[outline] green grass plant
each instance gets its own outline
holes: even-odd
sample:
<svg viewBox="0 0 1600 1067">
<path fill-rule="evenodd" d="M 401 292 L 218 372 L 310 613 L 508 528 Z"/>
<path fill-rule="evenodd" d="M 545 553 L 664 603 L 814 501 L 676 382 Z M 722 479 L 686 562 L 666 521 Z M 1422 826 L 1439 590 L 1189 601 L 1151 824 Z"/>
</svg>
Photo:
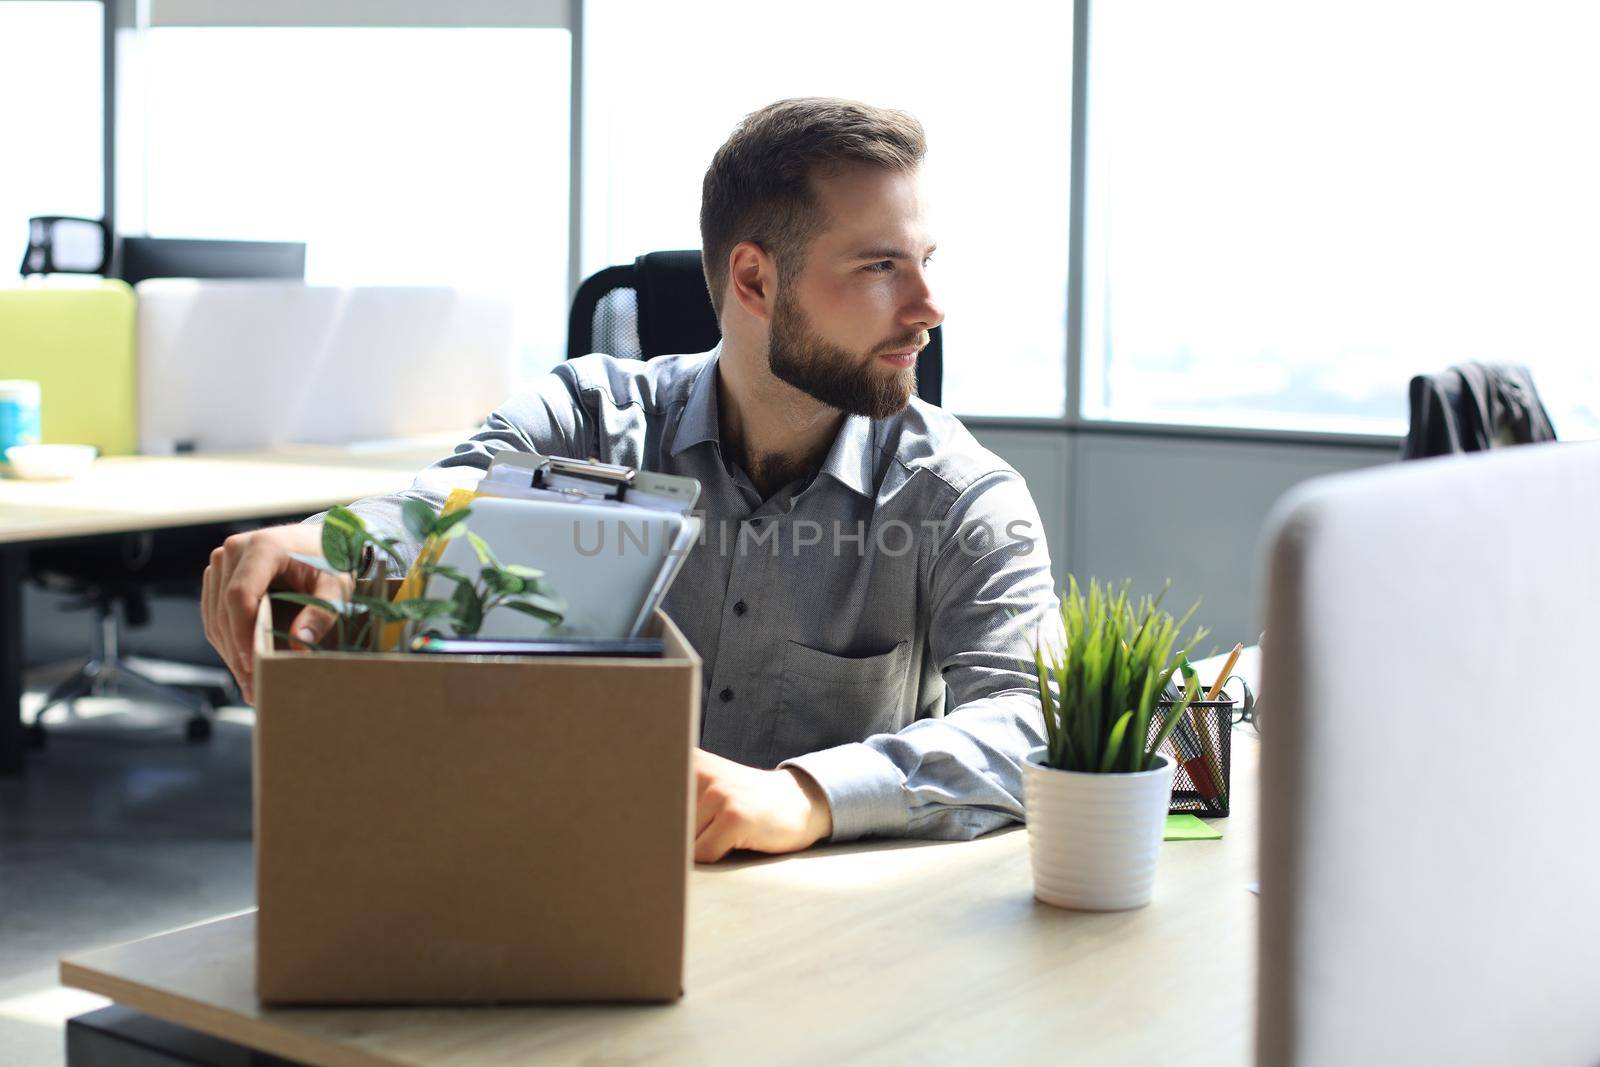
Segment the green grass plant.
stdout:
<svg viewBox="0 0 1600 1067">
<path fill-rule="evenodd" d="M 1091 579 L 1085 592 L 1073 577 L 1061 602 L 1062 631 L 1055 643 L 1043 640 L 1033 648 L 1033 665 L 1047 736 L 1046 765 L 1058 769 L 1094 773 L 1132 773 L 1154 769 L 1158 752 L 1200 691 L 1199 679 L 1187 667 L 1186 650 L 1194 648 L 1207 631 L 1197 627 L 1183 647 L 1177 647 L 1180 634 L 1199 608 L 1198 600 L 1180 620 L 1160 608 L 1161 596 L 1130 600 L 1128 581 L 1113 593 L 1111 586 Z M 1185 682 L 1182 696 L 1167 715 L 1156 736 L 1145 745 L 1154 711 L 1168 682 L 1181 671 Z"/>
</svg>

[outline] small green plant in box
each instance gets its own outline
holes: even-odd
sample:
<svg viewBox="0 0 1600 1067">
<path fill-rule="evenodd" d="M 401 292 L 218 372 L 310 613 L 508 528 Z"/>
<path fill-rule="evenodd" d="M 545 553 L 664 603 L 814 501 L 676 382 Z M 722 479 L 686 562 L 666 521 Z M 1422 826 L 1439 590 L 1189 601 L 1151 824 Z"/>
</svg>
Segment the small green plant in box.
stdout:
<svg viewBox="0 0 1600 1067">
<path fill-rule="evenodd" d="M 422 500 L 407 500 L 402 509 L 407 531 L 422 544 L 417 567 L 425 590 L 434 575 L 455 584 L 449 598 L 414 597 L 389 599 L 389 569 L 405 567 L 395 539 L 374 536 L 359 517 L 344 506 L 329 509 L 322 526 L 322 557 L 294 553 L 296 560 L 343 579 L 350 593 L 342 602 L 296 592 L 274 592 L 273 599 L 322 609 L 335 616 L 334 643 L 339 651 L 366 651 L 380 648 L 385 628 L 396 623 L 404 627 L 398 648 L 407 649 L 414 634 L 447 624 L 456 636 L 476 636 L 486 615 L 502 606 L 558 626 L 563 621 L 566 605 L 537 568 L 501 563 L 481 537 L 467 529 L 470 507 L 441 515 Z M 481 566 L 476 576 L 436 562 L 443 543 L 463 536 L 468 539 Z M 299 646 L 299 639 L 279 632 L 278 636 Z M 373 565 L 365 566 L 369 548 Z"/>
<path fill-rule="evenodd" d="M 1207 632 L 1198 627 L 1180 649 L 1174 650 L 1181 632 L 1199 608 L 1198 602 L 1179 620 L 1160 608 L 1161 596 L 1131 601 L 1127 582 L 1116 592 L 1092 579 L 1086 594 L 1073 577 L 1060 606 L 1064 640 L 1059 648 L 1043 643 L 1034 649 L 1034 666 L 1047 737 L 1046 765 L 1056 769 L 1092 773 L 1135 773 L 1154 769 L 1159 751 L 1201 689 L 1186 654 Z M 1180 700 L 1174 704 L 1157 734 L 1146 746 L 1152 716 L 1169 681 L 1180 671 L 1185 682 Z"/>
</svg>

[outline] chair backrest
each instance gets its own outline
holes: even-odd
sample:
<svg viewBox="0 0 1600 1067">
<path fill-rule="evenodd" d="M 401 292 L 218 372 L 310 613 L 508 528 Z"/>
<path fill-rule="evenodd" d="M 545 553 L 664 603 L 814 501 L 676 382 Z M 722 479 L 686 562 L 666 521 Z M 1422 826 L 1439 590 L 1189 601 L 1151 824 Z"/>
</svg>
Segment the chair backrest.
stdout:
<svg viewBox="0 0 1600 1067">
<path fill-rule="evenodd" d="M 112 245 L 109 230 L 104 220 L 65 216 L 36 216 L 29 219 L 29 241 L 20 269 L 22 275 L 62 273 L 104 274 Z"/>
<path fill-rule="evenodd" d="M 1600 1050 L 1594 983 L 1600 965 L 1600 852 L 1593 831 L 1600 729 L 1591 689 L 1600 625 L 1593 598 L 1600 585 L 1600 444 L 1543 444 L 1413 464 L 1397 464 L 1308 483 L 1279 506 L 1269 532 L 1266 629 L 1263 641 L 1258 1063 L 1275 1067 L 1361 1063 L 1538 1064 L 1593 1063 Z"/>
<path fill-rule="evenodd" d="M 1526 444 L 1557 440 L 1556 434 L 1528 368 L 1519 365 L 1466 362 L 1439 373 L 1415 376 L 1409 386 L 1410 429 L 1402 447 L 1402 459 L 1415 459 L 1489 449 L 1507 444 Z"/>
<path fill-rule="evenodd" d="M 650 359 L 660 355 L 706 351 L 714 346 L 721 336 L 706 286 L 698 249 L 649 253 L 636 258 L 634 264 L 608 267 L 585 280 L 575 295 L 569 321 L 567 359 L 598 351 L 625 358 Z M 919 355 L 916 368 L 917 395 L 926 402 L 939 406 L 942 392 L 942 327 L 933 329 L 929 343 Z"/>
</svg>

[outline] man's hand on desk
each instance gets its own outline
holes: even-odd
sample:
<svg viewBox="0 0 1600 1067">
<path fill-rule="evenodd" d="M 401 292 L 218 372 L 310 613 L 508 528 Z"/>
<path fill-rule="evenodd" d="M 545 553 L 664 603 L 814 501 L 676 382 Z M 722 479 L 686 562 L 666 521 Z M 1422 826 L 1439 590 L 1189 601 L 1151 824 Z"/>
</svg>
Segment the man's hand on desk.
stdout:
<svg viewBox="0 0 1600 1067">
<path fill-rule="evenodd" d="M 761 770 L 697 749 L 694 754 L 697 799 L 694 860 L 704 864 L 718 861 L 734 848 L 773 853 L 801 851 L 832 833 L 831 811 L 822 790 L 808 775 L 795 769 Z"/>
<path fill-rule="evenodd" d="M 290 552 L 320 556 L 322 531 L 320 525 L 288 525 L 232 535 L 211 553 L 210 563 L 204 573 L 201 605 L 207 639 L 219 652 L 236 679 L 246 702 L 253 703 L 253 643 L 258 607 L 272 585 L 337 601 L 345 595 L 341 580 L 293 559 Z M 307 607 L 296 616 L 288 631 L 311 645 L 320 639 L 335 622 L 332 616 L 318 609 Z"/>
</svg>

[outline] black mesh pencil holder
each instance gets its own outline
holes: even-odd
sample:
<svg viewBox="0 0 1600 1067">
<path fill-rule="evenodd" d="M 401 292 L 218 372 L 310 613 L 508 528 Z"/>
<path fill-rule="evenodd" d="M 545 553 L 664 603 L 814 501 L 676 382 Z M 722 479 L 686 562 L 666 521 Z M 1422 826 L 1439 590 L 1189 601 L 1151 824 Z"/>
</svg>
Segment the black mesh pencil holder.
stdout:
<svg viewBox="0 0 1600 1067">
<path fill-rule="evenodd" d="M 1216 700 L 1196 700 L 1191 702 L 1161 752 L 1174 760 L 1174 779 L 1169 813 L 1185 813 L 1208 817 L 1228 816 L 1231 779 L 1231 737 L 1235 701 L 1224 694 Z M 1173 701 L 1162 698 L 1152 713 L 1147 745 L 1159 734 L 1172 711 Z"/>
</svg>

